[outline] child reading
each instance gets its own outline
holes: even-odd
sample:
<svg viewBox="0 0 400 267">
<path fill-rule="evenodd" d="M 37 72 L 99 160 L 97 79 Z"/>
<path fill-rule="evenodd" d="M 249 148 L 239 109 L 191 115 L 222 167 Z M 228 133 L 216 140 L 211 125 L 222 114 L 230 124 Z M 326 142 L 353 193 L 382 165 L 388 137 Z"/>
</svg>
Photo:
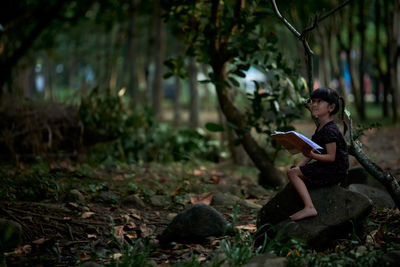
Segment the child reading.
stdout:
<svg viewBox="0 0 400 267">
<path fill-rule="evenodd" d="M 342 121 L 344 112 L 344 102 L 343 98 L 338 96 L 337 92 L 329 88 L 319 88 L 311 93 L 309 108 L 313 117 L 318 119 L 319 125 L 311 139 L 323 148 L 321 155 L 312 151 L 303 153 L 303 157 L 297 165 L 290 168 L 287 173 L 290 182 L 294 187 L 300 196 L 304 204 L 304 208 L 290 216 L 290 219 L 294 221 L 317 215 L 317 211 L 314 206 L 307 188 L 326 186 L 337 184 L 346 177 L 349 166 L 347 145 L 343 137 L 333 119 L 333 115 L 337 113 L 339 109 L 339 100 L 342 100 Z M 346 131 L 346 123 L 345 125 L 344 135 Z M 310 163 L 311 159 L 316 161 Z"/>
</svg>

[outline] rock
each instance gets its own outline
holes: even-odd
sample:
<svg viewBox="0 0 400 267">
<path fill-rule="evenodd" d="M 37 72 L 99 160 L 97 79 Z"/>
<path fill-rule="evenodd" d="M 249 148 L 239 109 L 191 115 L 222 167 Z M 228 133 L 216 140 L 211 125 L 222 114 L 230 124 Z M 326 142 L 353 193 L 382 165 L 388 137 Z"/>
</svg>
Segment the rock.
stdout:
<svg viewBox="0 0 400 267">
<path fill-rule="evenodd" d="M 246 208 L 252 209 L 259 210 L 263 207 L 262 206 L 253 202 L 249 200 L 243 200 L 242 202 L 241 200 L 241 205 L 245 207 Z"/>
<path fill-rule="evenodd" d="M 158 237 L 161 245 L 167 245 L 173 241 L 185 243 L 190 242 L 195 243 L 204 240 L 204 238 L 211 236 L 220 236 L 227 231 L 229 225 L 223 216 L 216 210 L 212 207 L 204 204 L 196 204 L 191 207 L 178 214 Z"/>
<path fill-rule="evenodd" d="M 262 267 L 266 266 L 271 267 L 286 267 L 288 264 L 288 260 L 284 257 L 279 257 L 273 254 L 265 253 L 267 254 L 260 254 L 256 256 L 248 263 L 242 266 L 245 267 Z"/>
<path fill-rule="evenodd" d="M 145 203 L 137 196 L 135 195 L 130 195 L 126 197 L 122 200 L 122 205 L 126 207 L 130 207 L 138 209 L 141 209 L 146 207 Z"/>
<path fill-rule="evenodd" d="M 118 203 L 119 197 L 120 196 L 118 196 L 112 192 L 108 191 L 101 191 L 98 195 L 97 197 L 97 201 L 100 202 L 108 204 L 114 204 Z"/>
<path fill-rule="evenodd" d="M 368 182 L 368 177 L 369 175 L 367 171 L 362 167 L 359 167 L 350 169 L 349 168 L 348 175 L 344 181 L 341 184 L 342 187 L 346 187 L 346 188 L 351 184 L 357 183 L 358 184 L 367 184 Z"/>
<path fill-rule="evenodd" d="M 251 196 L 249 197 L 254 197 L 258 198 L 263 196 L 267 196 L 271 195 L 271 193 L 263 187 L 259 185 L 252 185 L 254 186 L 249 186 L 246 191 L 247 195 Z"/>
<path fill-rule="evenodd" d="M 71 189 L 67 194 L 65 198 L 66 201 L 71 202 L 78 202 L 82 203 L 85 202 L 85 198 L 83 194 L 78 190 L 76 189 Z"/>
<path fill-rule="evenodd" d="M 150 197 L 150 202 L 153 206 L 160 207 L 164 207 L 169 205 L 169 202 L 167 198 L 163 195 L 154 195 Z"/>
<path fill-rule="evenodd" d="M 223 193 L 227 193 L 233 195 L 238 195 L 242 192 L 240 192 L 240 188 L 238 185 L 230 184 L 218 184 L 214 185 L 211 185 L 211 189 L 214 193 L 218 192 Z"/>
<path fill-rule="evenodd" d="M 20 224 L 12 220 L 0 219 L 0 254 L 4 251 L 12 250 L 12 249 L 17 247 L 21 242 L 21 240 L 22 228 Z"/>
<path fill-rule="evenodd" d="M 211 203 L 212 206 L 233 206 L 238 202 L 240 201 L 240 198 L 236 196 L 226 193 L 216 192 L 213 196 Z"/>
<path fill-rule="evenodd" d="M 370 199 L 373 203 L 375 205 L 382 208 L 395 208 L 396 206 L 393 200 L 387 191 L 367 185 L 361 184 L 352 184 L 347 188 L 351 191 L 359 193 Z"/>
<path fill-rule="evenodd" d="M 383 262 L 387 263 L 386 264 L 386 266 L 394 267 L 399 266 L 400 260 L 400 251 L 398 250 L 394 250 L 387 253 L 383 256 Z"/>
<path fill-rule="evenodd" d="M 264 227 L 265 231 L 260 231 L 259 240 L 262 243 L 263 235 L 268 230 L 269 237 L 277 233 L 274 229 L 280 230 L 287 238 L 292 237 L 296 237 L 305 240 L 308 245 L 317 250 L 325 249 L 335 240 L 341 238 L 347 238 L 349 234 L 353 232 L 353 225 L 352 221 L 359 223 L 365 216 L 369 214 L 372 208 L 372 204 L 368 199 L 359 193 L 353 192 L 337 186 L 318 188 L 310 190 L 310 195 L 319 214 L 315 217 L 309 218 L 295 222 L 289 220 L 288 216 L 303 208 L 303 204 L 299 196 L 291 184 L 289 184 L 273 198 L 260 210 L 257 220 L 257 229 Z M 271 225 L 271 227 L 266 227 L 266 225 Z"/>
</svg>

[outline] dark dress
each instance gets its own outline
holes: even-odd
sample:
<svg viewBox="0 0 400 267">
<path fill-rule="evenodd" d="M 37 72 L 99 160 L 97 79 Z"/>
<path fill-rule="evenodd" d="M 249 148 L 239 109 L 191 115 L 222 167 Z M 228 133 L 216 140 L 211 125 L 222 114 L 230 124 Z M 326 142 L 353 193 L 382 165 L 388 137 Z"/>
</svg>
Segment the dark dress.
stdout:
<svg viewBox="0 0 400 267">
<path fill-rule="evenodd" d="M 314 161 L 300 167 L 301 171 L 306 178 L 304 181 L 307 187 L 315 187 L 328 186 L 337 184 L 347 176 L 349 165 L 347 144 L 334 121 L 330 121 L 319 130 L 316 130 L 312 138 L 313 141 L 325 149 L 321 153 L 326 155 L 326 144 L 336 142 L 336 157 L 334 162 L 328 162 Z"/>
</svg>

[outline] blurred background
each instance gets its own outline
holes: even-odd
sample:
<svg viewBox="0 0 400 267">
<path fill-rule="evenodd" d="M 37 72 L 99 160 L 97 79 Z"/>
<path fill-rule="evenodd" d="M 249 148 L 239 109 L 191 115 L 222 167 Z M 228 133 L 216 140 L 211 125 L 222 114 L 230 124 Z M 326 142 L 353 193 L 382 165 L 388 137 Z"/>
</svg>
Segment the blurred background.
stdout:
<svg viewBox="0 0 400 267">
<path fill-rule="evenodd" d="M 135 161 L 165 158 L 189 151 L 191 146 L 202 147 L 207 158 L 219 142 L 210 139 L 209 134 L 216 135 L 226 123 L 219 106 L 213 74 L 216 70 L 211 67 L 213 58 L 208 49 L 213 29 L 212 1 L 70 0 L 49 0 L 11 1 L 2 1 L 0 13 L 0 60 L 1 138 L 0 147 L 7 155 L 17 159 L 23 155 L 30 157 L 63 151 L 67 154 L 78 155 L 83 147 L 111 141 L 113 149 L 102 160 L 112 155 Z M 392 124 L 398 122 L 398 109 L 400 101 L 398 60 L 400 48 L 400 1 L 378 0 L 330 1 L 293 1 L 285 0 L 278 3 L 281 14 L 300 32 L 314 25 L 313 30 L 304 33 L 313 53 L 313 87 L 326 86 L 336 89 L 346 99 L 353 118 L 360 122 L 378 122 Z M 237 1 L 223 1 L 218 25 L 228 25 L 231 20 L 240 19 L 239 24 L 253 27 L 232 35 L 226 51 L 235 51 L 227 62 L 228 66 L 246 65 L 242 68 L 229 70 L 233 76 L 229 86 L 234 103 L 246 113 L 255 104 L 249 96 L 261 91 L 274 96 L 270 91 L 279 90 L 283 93 L 282 80 L 289 84 L 283 85 L 297 94 L 292 100 L 297 105 L 287 104 L 288 95 L 280 95 L 272 105 L 263 109 L 263 117 L 272 119 L 263 133 L 309 118 L 298 106 L 308 96 L 306 59 L 303 45 L 274 14 L 271 1 L 241 1 L 246 10 L 236 18 L 234 7 Z M 296 109 L 295 116 L 284 118 L 285 123 L 276 115 L 268 117 L 272 106 L 281 105 L 277 112 L 286 111 L 285 105 Z M 174 142 L 188 145 L 161 157 L 160 146 L 175 147 Z M 262 61 L 258 49 L 274 54 L 272 62 Z M 321 16 L 341 5 L 345 5 L 319 22 Z M 223 143 L 230 138 L 226 130 L 218 139 Z M 230 35 L 222 29 L 218 36 Z M 201 144 L 188 144 L 198 139 Z M 186 130 L 177 135 L 174 130 Z"/>
</svg>

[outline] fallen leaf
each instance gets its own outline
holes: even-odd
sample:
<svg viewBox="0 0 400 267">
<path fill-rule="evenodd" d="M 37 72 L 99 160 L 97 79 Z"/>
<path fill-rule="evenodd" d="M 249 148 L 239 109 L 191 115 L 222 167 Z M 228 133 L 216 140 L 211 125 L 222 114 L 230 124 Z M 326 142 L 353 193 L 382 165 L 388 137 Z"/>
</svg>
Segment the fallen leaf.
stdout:
<svg viewBox="0 0 400 267">
<path fill-rule="evenodd" d="M 90 217 L 94 215 L 96 213 L 92 212 L 85 212 L 80 216 L 85 219 Z"/>
<path fill-rule="evenodd" d="M 124 238 L 125 231 L 123 230 L 124 226 L 122 225 L 120 226 L 114 226 L 114 235 L 119 241 L 123 242 Z"/>
<path fill-rule="evenodd" d="M 234 227 L 234 229 L 241 230 L 246 230 L 252 232 L 258 231 L 257 230 L 257 228 L 255 224 L 248 224 L 246 225 L 239 225 Z"/>
<path fill-rule="evenodd" d="M 32 242 L 32 243 L 37 244 L 39 245 L 44 243 L 45 241 L 50 240 L 45 238 L 41 238 L 33 241 Z"/>
<path fill-rule="evenodd" d="M 125 225 L 126 228 L 131 229 L 135 229 L 137 227 L 135 223 L 131 221 L 129 222 Z"/>
<path fill-rule="evenodd" d="M 207 257 L 203 256 L 200 256 L 196 259 L 201 262 L 208 260 L 207 259 Z"/>
<path fill-rule="evenodd" d="M 68 204 L 73 207 L 76 208 L 80 207 L 79 206 L 78 204 L 73 202 L 69 202 Z"/>
<path fill-rule="evenodd" d="M 126 214 L 121 214 L 120 216 L 126 224 L 127 223 L 130 221 L 130 216 Z"/>
<path fill-rule="evenodd" d="M 141 216 L 138 214 L 135 213 L 130 215 L 139 220 L 141 220 Z"/>
<path fill-rule="evenodd" d="M 141 235 L 142 237 L 146 237 L 151 235 L 152 234 L 152 230 L 149 227 L 148 228 L 146 224 L 141 224 L 139 228 L 142 234 Z"/>
<path fill-rule="evenodd" d="M 88 254 L 84 252 L 82 252 L 79 257 L 81 261 L 86 261 L 90 260 L 90 256 L 86 255 Z"/>
<path fill-rule="evenodd" d="M 122 258 L 123 254 L 119 253 L 114 253 L 112 256 L 113 259 L 117 260 L 121 258 Z"/>
<path fill-rule="evenodd" d="M 219 184 L 220 182 L 220 178 L 218 176 L 214 175 L 210 177 L 209 180 L 212 180 L 210 181 L 214 184 Z"/>
<path fill-rule="evenodd" d="M 25 246 L 21 246 L 16 249 L 12 252 L 7 253 L 7 252 L 3 254 L 6 256 L 14 254 L 21 256 L 22 256 L 26 255 L 30 253 L 32 249 L 31 245 L 23 245 Z"/>
<path fill-rule="evenodd" d="M 203 204 L 210 205 L 211 202 L 213 197 L 213 193 L 211 192 L 209 193 L 201 194 L 190 198 L 191 204 Z"/>
<path fill-rule="evenodd" d="M 136 240 L 138 237 L 136 232 L 134 232 L 132 233 L 126 234 L 126 236 L 132 240 Z"/>
<path fill-rule="evenodd" d="M 90 239 L 91 238 L 96 239 L 97 238 L 96 234 L 89 234 L 86 236 Z"/>
<path fill-rule="evenodd" d="M 204 172 L 196 169 L 194 169 L 193 174 L 197 176 L 204 175 Z"/>
</svg>

